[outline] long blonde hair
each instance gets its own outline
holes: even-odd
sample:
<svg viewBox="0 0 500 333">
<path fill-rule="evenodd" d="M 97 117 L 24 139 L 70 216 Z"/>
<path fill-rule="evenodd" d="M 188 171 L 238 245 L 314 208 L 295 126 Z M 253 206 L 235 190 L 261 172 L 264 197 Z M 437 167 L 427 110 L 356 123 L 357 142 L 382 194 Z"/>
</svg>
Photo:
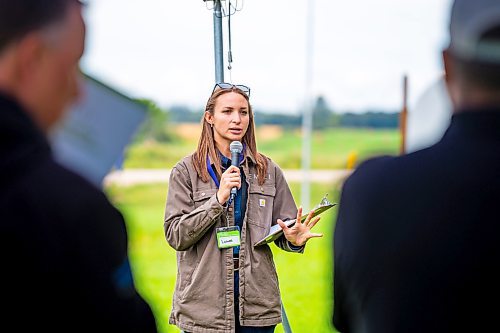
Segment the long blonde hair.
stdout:
<svg viewBox="0 0 500 333">
<path fill-rule="evenodd" d="M 238 88 L 234 86 L 226 89 L 216 89 L 212 94 L 208 100 L 204 111 L 213 115 L 216 101 L 219 96 L 230 92 L 234 92 L 243 96 L 248 103 L 249 119 L 249 124 L 246 132 L 242 139 L 242 142 L 254 157 L 256 162 L 257 174 L 257 179 L 260 186 L 264 183 L 267 170 L 267 162 L 264 156 L 257 152 L 255 133 L 254 117 L 251 105 L 250 104 L 248 95 Z M 198 175 L 204 182 L 208 182 L 210 177 L 207 168 L 207 155 L 211 162 L 215 164 L 215 171 L 218 177 L 222 175 L 221 164 L 221 159 L 217 151 L 215 142 L 213 129 L 209 123 L 205 120 L 205 112 L 201 119 L 202 130 L 196 151 L 193 157 L 193 163 Z"/>
</svg>

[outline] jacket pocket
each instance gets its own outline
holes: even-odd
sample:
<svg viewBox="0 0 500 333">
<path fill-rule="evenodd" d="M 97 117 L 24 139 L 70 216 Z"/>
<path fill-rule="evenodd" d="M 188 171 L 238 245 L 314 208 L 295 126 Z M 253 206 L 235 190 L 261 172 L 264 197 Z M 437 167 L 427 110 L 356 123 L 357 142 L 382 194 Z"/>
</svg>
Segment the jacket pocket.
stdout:
<svg viewBox="0 0 500 333">
<path fill-rule="evenodd" d="M 250 187 L 249 192 L 249 208 L 248 223 L 269 229 L 272 223 L 274 201 L 276 193 L 276 189 L 274 186 L 264 185 L 256 185 Z"/>
<path fill-rule="evenodd" d="M 259 272 L 258 276 L 254 275 L 245 278 L 244 295 L 245 303 L 244 308 L 244 318 L 251 318 L 270 319 L 280 316 L 280 292 L 278 278 L 272 256 L 272 250 L 266 245 L 255 249 L 252 258 L 252 264 L 259 267 Z"/>
<path fill-rule="evenodd" d="M 193 193 L 193 199 L 195 207 L 196 208 L 200 207 L 202 205 L 212 197 L 217 191 L 216 189 L 212 189 L 208 188 L 206 189 L 202 189 L 198 190 Z"/>
<path fill-rule="evenodd" d="M 193 248 L 189 250 L 183 251 L 177 251 L 178 259 L 177 287 L 178 294 L 182 300 L 183 299 L 187 288 L 191 283 L 192 276 L 194 272 L 198 266 L 198 262 L 196 252 Z"/>
</svg>

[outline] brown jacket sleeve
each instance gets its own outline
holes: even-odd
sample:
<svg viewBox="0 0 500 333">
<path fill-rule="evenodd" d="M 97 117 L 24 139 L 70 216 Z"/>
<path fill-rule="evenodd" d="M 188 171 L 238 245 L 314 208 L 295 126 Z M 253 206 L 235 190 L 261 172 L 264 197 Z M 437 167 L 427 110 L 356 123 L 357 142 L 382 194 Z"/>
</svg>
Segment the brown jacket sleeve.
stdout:
<svg viewBox="0 0 500 333">
<path fill-rule="evenodd" d="M 182 251 L 194 245 L 216 221 L 219 216 L 223 213 L 223 206 L 218 203 L 216 196 L 216 192 L 211 193 L 206 191 L 207 195 L 211 194 L 210 199 L 196 208 L 194 194 L 192 188 L 190 175 L 184 162 L 179 162 L 172 170 L 170 175 L 164 221 L 164 230 L 166 239 L 170 246 L 178 251 Z"/>
<path fill-rule="evenodd" d="M 276 164 L 269 160 L 269 166 L 274 168 L 275 181 L 276 193 L 273 210 L 273 218 L 272 223 L 273 225 L 277 224 L 277 219 L 286 220 L 295 219 L 297 215 L 297 208 L 291 191 L 282 171 Z M 280 248 L 286 251 L 303 253 L 305 246 L 297 247 L 293 247 L 286 239 L 284 235 L 276 239 L 274 243 Z"/>
</svg>

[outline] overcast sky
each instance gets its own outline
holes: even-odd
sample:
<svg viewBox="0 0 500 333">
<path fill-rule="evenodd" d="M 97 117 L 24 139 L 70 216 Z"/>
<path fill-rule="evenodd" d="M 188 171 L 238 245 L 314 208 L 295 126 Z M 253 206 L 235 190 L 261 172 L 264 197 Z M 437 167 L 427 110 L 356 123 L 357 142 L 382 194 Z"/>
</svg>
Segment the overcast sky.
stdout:
<svg viewBox="0 0 500 333">
<path fill-rule="evenodd" d="M 409 107 L 413 106 L 426 89 L 436 81 L 442 72 L 441 51 L 447 42 L 447 25 L 451 0 L 313 0 L 314 14 L 308 17 L 308 2 L 295 0 L 232 0 L 231 3 L 241 9 L 231 16 L 233 61 L 231 75 L 227 69 L 227 17 L 223 21 L 225 82 L 247 84 L 251 89 L 251 102 L 256 110 L 297 113 L 305 104 L 309 96 L 323 95 L 332 109 L 341 112 L 374 109 L 397 111 L 402 107 L 403 76 L 407 73 L 409 81 Z M 173 105 L 184 105 L 195 108 L 203 108 L 215 82 L 213 18 L 212 2 L 196 0 L 89 0 L 85 13 L 88 30 L 86 51 L 82 63 L 84 71 L 121 92 L 135 98 L 149 98 L 165 109 Z M 307 44 L 308 18 L 312 18 L 312 43 Z M 310 86 L 306 85 L 307 63 L 311 63 Z"/>
</svg>

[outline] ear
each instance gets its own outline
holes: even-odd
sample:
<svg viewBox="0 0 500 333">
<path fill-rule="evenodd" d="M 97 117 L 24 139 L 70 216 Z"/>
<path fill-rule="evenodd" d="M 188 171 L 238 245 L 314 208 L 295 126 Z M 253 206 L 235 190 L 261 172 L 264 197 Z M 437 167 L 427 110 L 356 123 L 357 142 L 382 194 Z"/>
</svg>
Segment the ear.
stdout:
<svg viewBox="0 0 500 333">
<path fill-rule="evenodd" d="M 458 94 L 457 80 L 454 63 L 453 61 L 453 57 L 448 49 L 445 49 L 442 54 L 443 58 L 444 72 L 444 78 L 448 94 L 452 103 L 455 108 L 458 104 L 459 100 L 458 101 L 459 92 Z"/>
<path fill-rule="evenodd" d="M 43 58 L 44 45 L 38 34 L 34 33 L 30 33 L 16 41 L 12 42 L 8 47 L 2 59 L 2 70 L 4 89 L 27 105 L 32 95 L 37 93 L 37 89 L 33 88 L 39 84 L 39 78 L 44 76 L 40 74 L 39 65 Z"/>
<path fill-rule="evenodd" d="M 210 112 L 206 111 L 205 110 L 204 118 L 206 122 L 212 125 L 213 125 L 213 116 Z"/>
<path fill-rule="evenodd" d="M 450 82 L 453 78 L 454 74 L 452 69 L 453 67 L 451 59 L 450 60 L 451 56 L 448 49 L 444 49 L 442 53 L 444 70 L 444 75 L 446 84 L 449 85 Z"/>
<path fill-rule="evenodd" d="M 34 75 L 39 67 L 39 62 L 41 61 L 44 54 L 45 44 L 41 36 L 37 33 L 31 33 L 19 41 L 17 54 L 19 74 L 20 74 L 22 78 L 30 80 L 32 75 Z"/>
</svg>

